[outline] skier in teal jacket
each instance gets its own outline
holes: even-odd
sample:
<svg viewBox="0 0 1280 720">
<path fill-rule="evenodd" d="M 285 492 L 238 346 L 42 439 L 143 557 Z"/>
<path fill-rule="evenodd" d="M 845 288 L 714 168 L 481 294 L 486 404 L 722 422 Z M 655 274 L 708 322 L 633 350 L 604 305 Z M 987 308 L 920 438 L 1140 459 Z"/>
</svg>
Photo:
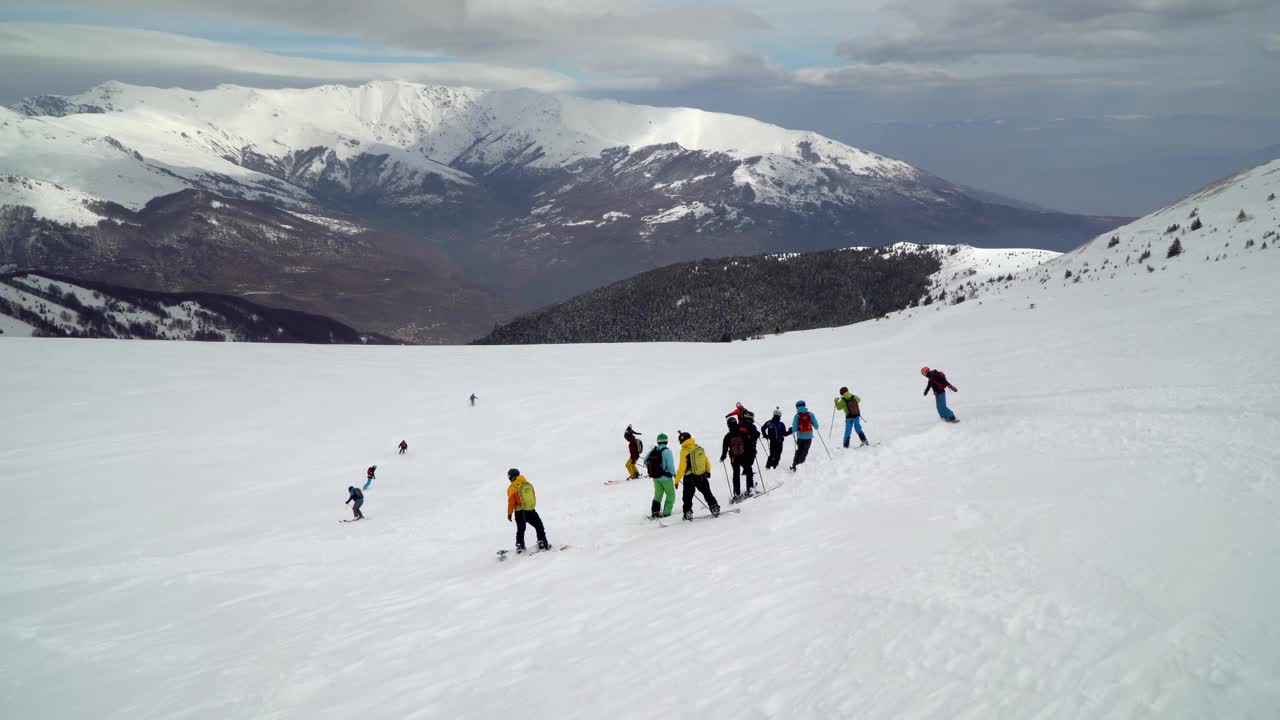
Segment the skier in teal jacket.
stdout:
<svg viewBox="0 0 1280 720">
<path fill-rule="evenodd" d="M 796 450 L 790 470 L 795 471 L 798 465 L 804 463 L 811 445 L 814 431 L 818 429 L 819 425 L 817 416 L 806 408 L 805 400 L 796 401 L 796 413 L 788 433 L 796 435 Z"/>
</svg>

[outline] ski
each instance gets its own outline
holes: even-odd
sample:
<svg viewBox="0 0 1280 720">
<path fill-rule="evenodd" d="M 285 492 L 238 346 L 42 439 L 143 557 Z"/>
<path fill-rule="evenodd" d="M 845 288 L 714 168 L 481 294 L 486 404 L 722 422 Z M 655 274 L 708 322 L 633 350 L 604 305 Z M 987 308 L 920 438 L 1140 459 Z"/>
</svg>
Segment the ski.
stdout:
<svg viewBox="0 0 1280 720">
<path fill-rule="evenodd" d="M 733 508 L 731 509 L 722 509 L 718 515 L 707 514 L 694 516 L 692 519 L 693 521 L 704 519 L 739 513 L 741 512 L 741 508 Z M 686 521 L 680 518 L 679 522 L 665 523 L 660 520 L 658 524 L 661 527 L 669 527 Z M 675 517 L 673 514 L 671 518 Z"/>
<path fill-rule="evenodd" d="M 602 483 L 607 486 L 612 485 L 620 485 L 628 483 L 633 479 L 627 479 L 623 480 L 607 480 Z M 638 481 L 641 478 L 633 478 Z"/>
<path fill-rule="evenodd" d="M 879 442 L 873 442 L 875 443 L 870 443 L 866 445 L 861 445 L 855 446 L 849 449 L 863 449 L 880 446 L 882 444 Z"/>
<path fill-rule="evenodd" d="M 767 490 L 757 491 L 749 496 L 744 496 L 742 501 L 744 501 L 767 494 L 775 490 L 786 483 L 779 481 L 772 484 Z"/>
<path fill-rule="evenodd" d="M 650 514 L 647 514 L 643 516 L 648 520 L 659 520 L 672 517 L 671 515 L 656 517 Z"/>
<path fill-rule="evenodd" d="M 357 521 L 365 519 L 364 517 L 360 518 L 357 518 L 340 520 L 339 523 L 344 523 L 357 522 Z"/>
</svg>

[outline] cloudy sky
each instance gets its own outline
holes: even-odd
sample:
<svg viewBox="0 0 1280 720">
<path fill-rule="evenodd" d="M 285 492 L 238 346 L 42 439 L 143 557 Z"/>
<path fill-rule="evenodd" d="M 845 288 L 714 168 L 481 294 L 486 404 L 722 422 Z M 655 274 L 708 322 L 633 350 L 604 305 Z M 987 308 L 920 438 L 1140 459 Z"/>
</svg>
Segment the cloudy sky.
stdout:
<svg viewBox="0 0 1280 720">
<path fill-rule="evenodd" d="M 521 87 L 747 114 L 899 157 L 953 180 L 1049 206 L 1079 212 L 1139 214 L 1242 166 L 1280 154 L 1280 3 L 1270 0 L 815 0 L 712 2 L 700 0 L 46 0 L 0 11 L 0 104 L 36 93 L 75 93 L 107 80 L 202 89 L 222 82 L 275 87 L 389 78 L 493 88 Z"/>
</svg>

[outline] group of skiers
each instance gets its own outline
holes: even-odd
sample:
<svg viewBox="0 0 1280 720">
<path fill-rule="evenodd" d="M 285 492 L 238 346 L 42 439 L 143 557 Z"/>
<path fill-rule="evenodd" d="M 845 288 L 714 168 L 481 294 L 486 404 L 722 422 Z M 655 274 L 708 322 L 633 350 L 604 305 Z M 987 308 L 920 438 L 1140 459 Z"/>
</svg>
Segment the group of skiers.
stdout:
<svg viewBox="0 0 1280 720">
<path fill-rule="evenodd" d="M 771 418 L 758 430 L 754 414 L 740 402 L 725 417 L 727 429 L 722 441 L 720 461 L 731 466 L 732 505 L 755 495 L 755 470 L 758 465 L 758 448 L 767 440 L 768 454 L 764 469 L 776 469 L 780 465 L 786 436 L 795 436 L 796 444 L 790 469 L 794 472 L 807 459 L 819 420 L 803 400 L 798 400 L 790 426 L 782 422 L 782 411 L 776 407 Z M 657 435 L 656 444 L 645 457 L 644 466 L 655 484 L 650 514 L 654 519 L 671 516 L 677 488 L 685 481 L 682 510 L 684 520 L 692 520 L 692 502 L 696 493 L 701 493 L 712 516 L 720 515 L 720 507 L 709 486 L 710 464 L 705 451 L 687 432 L 680 431 L 678 435 L 680 446 L 679 462 L 674 461 L 666 433 Z M 842 447 L 849 448 L 855 432 L 862 448 L 871 445 L 862 426 L 861 399 L 846 387 L 841 387 L 833 401 L 835 411 L 843 412 L 845 423 Z M 946 390 L 957 391 L 941 371 L 923 367 L 920 372 L 927 380 L 925 393 L 934 392 L 939 416 L 947 422 L 959 422 L 946 404 Z M 637 466 L 643 447 L 640 434 L 629 424 L 623 434 L 628 446 L 628 459 L 625 464 L 629 480 L 640 478 Z"/>
<path fill-rule="evenodd" d="M 780 465 L 786 437 L 795 436 L 796 446 L 789 469 L 794 471 L 806 461 L 819 421 L 804 400 L 798 400 L 790 426 L 782 422 L 782 411 L 776 407 L 771 418 L 758 430 L 754 414 L 739 402 L 725 417 L 727 429 L 722 441 L 720 461 L 732 467 L 732 503 L 738 503 L 755 495 L 755 470 L 760 446 L 767 442 L 768 454 L 764 468 L 775 469 Z M 706 452 L 689 433 L 678 431 L 679 452 L 678 461 L 670 448 L 667 433 L 656 435 L 656 444 L 644 458 L 644 467 L 655 485 L 650 511 L 651 518 L 666 518 L 672 515 L 677 491 L 683 482 L 682 514 L 683 520 L 693 520 L 693 499 L 700 493 L 712 517 L 720 516 L 721 508 L 710 487 L 711 463 Z M 550 549 L 544 525 L 536 509 L 536 495 L 533 485 L 514 467 L 507 472 L 507 519 L 516 523 L 516 552 L 526 552 L 525 537 L 527 525 L 534 527 L 538 550 Z M 842 411 L 845 419 L 843 446 L 848 449 L 855 432 L 862 448 L 871 445 L 862 427 L 861 398 L 842 386 L 833 401 L 835 411 Z M 940 370 L 922 367 L 920 371 L 927 381 L 924 393 L 934 392 L 938 416 L 949 423 L 959 422 L 946 403 L 946 391 L 958 391 Z M 629 424 L 623 434 L 628 446 L 628 458 L 625 464 L 629 480 L 640 479 L 638 464 L 643 450 L 642 435 Z M 353 520 L 364 519 L 361 509 L 364 499 L 362 489 L 351 485 L 347 504 L 353 503 Z M 364 490 L 369 489 L 377 469 L 376 465 L 368 467 Z M 399 454 L 404 454 L 409 446 L 403 439 L 398 446 Z M 473 407 L 477 397 L 473 394 L 469 399 Z"/>
</svg>

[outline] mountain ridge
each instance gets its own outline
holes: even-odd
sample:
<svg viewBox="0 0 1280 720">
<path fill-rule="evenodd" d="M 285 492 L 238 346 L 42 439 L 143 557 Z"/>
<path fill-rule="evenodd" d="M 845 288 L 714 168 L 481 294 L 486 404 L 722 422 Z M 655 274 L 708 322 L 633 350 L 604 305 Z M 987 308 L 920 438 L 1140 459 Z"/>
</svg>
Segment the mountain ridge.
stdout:
<svg viewBox="0 0 1280 720">
<path fill-rule="evenodd" d="M 155 200 L 195 191 L 261 208 L 253 222 L 267 234 L 288 231 L 270 207 L 360 229 L 378 252 L 456 271 L 459 286 L 492 294 L 497 300 L 469 317 L 441 316 L 441 332 L 418 332 L 407 308 L 371 323 L 323 300 L 323 286 L 307 289 L 321 303 L 300 308 L 415 342 L 467 339 L 476 328 L 517 310 L 555 302 L 652 268 L 703 258 L 914 242 L 1068 249 L 1121 221 L 1000 205 L 905 163 L 844 145 L 809 131 L 790 130 L 747 118 L 684 108 L 661 108 L 524 91 L 485 91 L 397 82 L 287 90 L 260 90 L 229 85 L 200 92 L 109 83 L 77 96 L 32 98 L 0 113 L 0 205 L 28 207 L 46 224 L 38 241 L 0 229 L 0 248 L 37 241 L 60 270 L 84 277 L 82 255 L 93 255 L 98 279 L 133 285 L 111 243 L 135 226 L 102 209 L 113 205 L 138 213 Z M 214 282 L 181 264 L 152 262 L 144 274 L 152 289 L 236 292 L 227 277 Z M 165 241 L 178 254 L 198 252 L 210 242 L 209 232 L 194 227 Z M 300 263 L 273 256 L 271 245 L 240 245 L 262 272 Z M 372 279 L 358 291 L 369 297 L 380 290 Z M 151 245 L 142 232 L 125 244 Z M 16 262 L 0 253 L 0 264 Z"/>
</svg>

